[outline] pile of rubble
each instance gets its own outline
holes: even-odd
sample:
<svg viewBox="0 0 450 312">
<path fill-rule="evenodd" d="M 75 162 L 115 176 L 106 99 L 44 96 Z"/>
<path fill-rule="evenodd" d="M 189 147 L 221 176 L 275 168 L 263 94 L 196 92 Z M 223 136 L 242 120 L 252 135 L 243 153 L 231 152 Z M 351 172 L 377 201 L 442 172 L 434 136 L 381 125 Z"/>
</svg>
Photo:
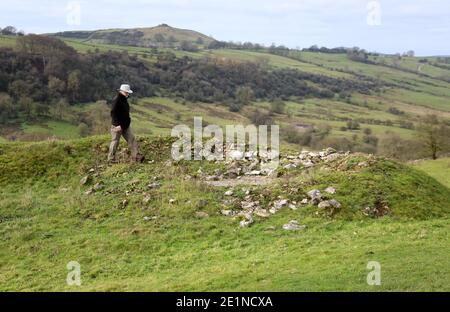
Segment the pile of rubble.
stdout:
<svg viewBox="0 0 450 312">
<path fill-rule="evenodd" d="M 267 218 L 285 208 L 297 210 L 299 206 L 304 206 L 309 204 L 317 206 L 319 210 L 317 213 L 323 212 L 327 215 L 332 215 L 341 208 L 341 204 L 335 199 L 325 199 L 336 193 L 336 189 L 332 187 L 329 187 L 324 190 L 325 196 L 322 195 L 321 191 L 316 189 L 312 190 L 307 193 L 308 197 L 304 199 L 299 203 L 280 197 L 272 202 L 268 207 L 262 207 L 259 200 L 254 200 L 250 190 L 246 190 L 244 199 L 239 201 L 239 210 L 225 209 L 221 210 L 221 213 L 225 216 L 237 218 L 241 218 L 240 225 L 242 227 L 247 227 L 254 223 L 253 215 L 264 218 Z M 228 190 L 223 194 L 227 197 L 231 198 L 224 201 L 224 206 L 229 206 L 236 202 L 232 199 L 235 194 L 233 190 Z M 297 227 L 289 223 L 283 228 L 291 230 Z M 299 229 L 303 229 L 305 226 L 298 226 Z"/>
<path fill-rule="evenodd" d="M 268 165 L 272 159 L 277 156 L 275 153 L 254 153 L 250 152 L 244 153 L 237 150 L 232 150 L 227 154 L 229 159 L 224 162 L 227 166 L 225 170 L 217 170 L 211 175 L 204 176 L 205 181 L 219 181 L 225 179 L 238 179 L 244 176 L 257 176 L 278 177 L 278 168 Z M 350 155 L 350 152 L 338 152 L 332 148 L 328 148 L 318 152 L 303 151 L 297 155 L 283 155 L 279 157 L 280 168 L 283 168 L 287 170 L 297 168 L 310 168 L 319 164 L 328 163 L 344 157 Z"/>
</svg>

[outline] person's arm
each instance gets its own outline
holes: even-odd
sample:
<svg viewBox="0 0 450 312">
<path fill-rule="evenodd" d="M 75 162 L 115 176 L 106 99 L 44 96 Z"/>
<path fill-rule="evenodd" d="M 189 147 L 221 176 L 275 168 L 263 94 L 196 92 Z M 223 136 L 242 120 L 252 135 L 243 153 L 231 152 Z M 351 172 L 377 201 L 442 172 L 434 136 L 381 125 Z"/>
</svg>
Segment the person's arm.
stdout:
<svg viewBox="0 0 450 312">
<path fill-rule="evenodd" d="M 121 113 L 120 106 L 120 102 L 117 97 L 113 102 L 112 107 L 111 113 L 112 123 L 114 125 L 119 125 L 114 128 L 114 129 L 117 133 L 118 132 L 122 130 L 121 126 L 121 122 L 120 113 Z"/>
</svg>

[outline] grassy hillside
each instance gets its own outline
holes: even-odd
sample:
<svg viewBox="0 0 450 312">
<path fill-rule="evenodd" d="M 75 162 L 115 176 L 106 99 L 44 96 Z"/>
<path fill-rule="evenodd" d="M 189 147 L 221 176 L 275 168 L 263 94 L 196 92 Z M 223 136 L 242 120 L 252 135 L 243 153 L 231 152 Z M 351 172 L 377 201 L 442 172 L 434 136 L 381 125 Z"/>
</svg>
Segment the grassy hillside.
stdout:
<svg viewBox="0 0 450 312">
<path fill-rule="evenodd" d="M 417 124 L 418 118 L 426 114 L 438 114 L 442 119 L 450 120 L 450 104 L 449 83 L 445 80 L 450 71 L 440 67 L 435 58 L 420 58 L 404 57 L 400 60 L 394 56 L 381 56 L 371 59 L 371 65 L 350 60 L 345 54 L 336 54 L 292 51 L 287 57 L 271 54 L 264 51 L 254 51 L 223 49 L 213 50 L 201 49 L 197 52 L 189 52 L 173 49 L 160 48 L 160 51 L 172 51 L 179 57 L 186 56 L 197 58 L 209 57 L 225 60 L 265 62 L 272 68 L 294 68 L 304 72 L 357 81 L 364 77 L 378 80 L 391 86 L 378 93 L 366 94 L 353 93 L 350 98 L 321 99 L 311 98 L 286 101 L 286 109 L 284 114 L 279 114 L 273 118 L 282 125 L 304 124 L 311 125 L 327 124 L 332 127 L 332 136 L 350 138 L 356 135 L 363 136 L 362 131 L 341 131 L 349 118 L 358 120 L 362 128 L 370 128 L 373 133 L 381 138 L 387 131 L 395 133 L 406 139 L 414 139 L 417 134 L 409 127 Z M 226 109 L 221 102 L 208 106 L 201 103 L 189 103 L 185 106 L 175 103 L 173 99 L 158 97 L 153 99 L 143 99 L 138 101 L 134 114 L 138 133 L 167 133 L 169 126 L 179 121 L 177 111 L 180 110 L 182 119 L 186 121 L 197 111 L 210 121 L 220 111 L 222 116 L 220 123 L 231 122 L 236 119 L 248 122 L 248 114 L 253 109 L 250 107 L 236 114 L 226 114 Z M 107 44 L 80 38 L 81 35 L 90 38 L 91 32 L 83 34 L 72 34 L 62 39 L 83 54 L 92 51 L 124 50 L 137 55 L 146 62 L 154 62 L 158 56 L 149 48 Z M 29 121 L 18 120 L 12 128 L 4 129 L 0 134 L 3 138 L 18 137 L 31 137 L 35 128 L 37 138 L 43 138 L 43 133 L 60 138 L 77 137 L 78 133 L 62 134 L 55 127 L 47 126 L 48 119 L 30 126 Z M 15 38 L 2 36 L 0 40 L 0 46 L 13 47 Z M 262 110 L 269 109 L 270 103 L 264 102 L 253 102 L 253 108 Z M 181 31 L 165 26 L 159 26 L 148 30 L 148 35 L 160 30 Z M 393 114 L 389 111 L 394 107 L 402 114 Z M 165 124 L 165 130 L 160 128 L 160 124 Z M 190 33 L 192 39 L 198 34 Z M 147 105 L 151 101 L 158 105 Z M 79 125 L 73 124 L 72 129 Z M 107 33 L 111 31 L 99 31 Z"/>
<path fill-rule="evenodd" d="M 153 27 L 128 29 L 111 29 L 92 31 L 75 31 L 59 32 L 52 35 L 63 38 L 82 41 L 83 43 L 98 44 L 112 44 L 142 47 L 180 47 L 182 42 L 188 42 L 202 46 L 208 44 L 215 39 L 198 32 L 191 30 L 177 28 L 164 24 Z"/>
<path fill-rule="evenodd" d="M 205 177 L 227 167 L 225 163 L 198 162 L 168 162 L 171 140 L 163 138 L 140 137 L 139 142 L 148 162 L 141 164 L 128 164 L 126 153 L 121 154 L 122 163 L 110 166 L 105 163 L 108 137 L 92 137 L 80 140 L 0 144 L 0 236 L 0 291 L 20 290 L 61 291 L 88 290 L 103 291 L 132 290 L 163 291 L 309 291 L 320 290 L 393 291 L 449 291 L 448 231 L 450 206 L 450 190 L 421 171 L 388 160 L 360 154 L 350 154 L 307 170 L 300 167 L 290 170 L 280 168 L 280 176 L 263 185 L 235 185 L 233 196 L 224 196 L 230 188 L 210 185 Z M 248 195 L 253 200 L 259 198 L 262 207 L 267 207 L 281 198 L 296 203 L 296 210 L 285 207 L 269 218 L 255 217 L 253 224 L 245 228 L 239 228 L 240 217 L 222 216 L 221 209 L 241 210 L 240 203 L 248 201 Z M 330 186 L 336 188 L 336 195 L 325 195 L 337 199 L 343 206 L 334 215 L 325 214 L 313 204 L 301 205 L 300 201 L 311 189 L 324 189 Z M 81 264 L 82 287 L 70 287 L 66 285 L 67 264 L 71 260 Z M 368 286 L 366 281 L 368 261 L 379 261 L 382 268 L 382 286 Z M 281 226 L 291 220 L 297 220 L 306 229 L 286 232 Z M 87 176 L 86 184 L 80 184 L 80 179 Z M 282 163 L 291 161 L 283 156 Z"/>
</svg>

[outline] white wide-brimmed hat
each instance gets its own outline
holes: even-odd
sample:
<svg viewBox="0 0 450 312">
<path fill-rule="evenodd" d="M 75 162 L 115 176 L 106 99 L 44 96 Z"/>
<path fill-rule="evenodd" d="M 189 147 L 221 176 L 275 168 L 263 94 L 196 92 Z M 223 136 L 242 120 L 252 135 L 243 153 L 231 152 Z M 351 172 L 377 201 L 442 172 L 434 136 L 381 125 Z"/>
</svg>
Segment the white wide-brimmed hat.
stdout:
<svg viewBox="0 0 450 312">
<path fill-rule="evenodd" d="M 122 84 L 119 90 L 120 91 L 126 92 L 130 94 L 134 93 L 133 92 L 130 87 L 130 85 L 126 84 Z"/>
</svg>

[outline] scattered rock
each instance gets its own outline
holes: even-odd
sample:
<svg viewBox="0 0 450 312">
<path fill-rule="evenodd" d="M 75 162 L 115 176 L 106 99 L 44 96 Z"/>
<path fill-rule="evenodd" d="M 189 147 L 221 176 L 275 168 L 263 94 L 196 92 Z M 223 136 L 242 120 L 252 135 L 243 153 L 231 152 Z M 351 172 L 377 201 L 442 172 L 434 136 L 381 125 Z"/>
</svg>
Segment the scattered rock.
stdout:
<svg viewBox="0 0 450 312">
<path fill-rule="evenodd" d="M 176 201 L 176 199 L 169 199 L 169 204 L 174 204 Z"/>
<path fill-rule="evenodd" d="M 333 199 L 329 200 L 327 200 L 323 201 L 318 204 L 318 208 L 322 209 L 326 209 L 331 207 L 334 208 L 338 209 L 342 206 L 341 205 L 337 200 Z"/>
<path fill-rule="evenodd" d="M 159 217 L 155 216 L 151 217 L 146 216 L 142 219 L 145 221 L 148 221 L 155 220 Z"/>
<path fill-rule="evenodd" d="M 152 182 L 154 183 L 150 183 L 147 187 L 150 189 L 155 189 L 161 187 L 161 184 L 158 182 Z"/>
<path fill-rule="evenodd" d="M 293 231 L 302 230 L 306 228 L 306 226 L 304 225 L 299 225 L 297 221 L 296 220 L 292 220 L 285 224 L 283 225 L 283 229 L 286 230 Z"/>
<path fill-rule="evenodd" d="M 266 218 L 270 216 L 271 214 L 266 210 L 268 209 L 264 209 L 259 208 L 255 209 L 254 214 L 260 217 Z"/>
<path fill-rule="evenodd" d="M 253 222 L 253 218 L 250 214 L 246 214 L 248 215 L 245 215 L 245 219 L 240 222 L 240 227 L 246 227 L 250 226 Z"/>
<path fill-rule="evenodd" d="M 269 210 L 270 213 L 274 214 L 280 210 L 282 208 L 288 205 L 288 200 L 284 199 L 282 199 L 274 201 L 273 205 Z"/>
<path fill-rule="evenodd" d="M 88 176 L 84 176 L 80 181 L 80 185 L 85 185 L 89 183 L 91 179 L 91 176 L 87 175 Z"/>
<path fill-rule="evenodd" d="M 229 159 L 230 158 L 233 160 L 240 160 L 244 158 L 244 153 L 238 150 L 233 150 L 231 151 L 230 151 L 228 155 L 229 155 Z"/>
<path fill-rule="evenodd" d="M 321 200 L 321 192 L 319 190 L 315 189 L 313 190 L 312 190 L 307 193 L 311 200 L 311 203 L 316 204 L 318 204 Z"/>
<path fill-rule="evenodd" d="M 281 208 L 286 206 L 288 204 L 288 200 L 286 199 L 281 199 L 274 202 L 274 207 L 278 209 L 282 209 Z"/>
<path fill-rule="evenodd" d="M 325 192 L 330 194 L 334 194 L 336 193 L 336 189 L 333 187 L 329 187 L 325 189 Z"/>
<path fill-rule="evenodd" d="M 286 165 L 282 168 L 289 170 L 292 169 L 297 168 L 297 165 L 296 165 L 292 163 Z"/>
<path fill-rule="evenodd" d="M 201 218 L 205 218 L 209 217 L 209 214 L 203 211 L 197 211 L 195 214 L 196 217 Z"/>
<path fill-rule="evenodd" d="M 304 205 L 308 204 L 308 199 L 306 198 L 304 198 L 301 202 L 302 205 Z"/>
<path fill-rule="evenodd" d="M 129 203 L 127 199 L 126 199 L 122 201 L 121 204 L 121 208 L 126 208 L 127 207 Z"/>
<path fill-rule="evenodd" d="M 143 199 L 143 203 L 146 204 L 148 204 L 151 200 L 151 196 L 150 195 L 146 195 Z"/>
<path fill-rule="evenodd" d="M 225 192 L 224 195 L 227 196 L 231 196 L 235 193 L 231 190 L 229 190 Z"/>
<path fill-rule="evenodd" d="M 378 202 L 378 201 L 373 205 L 375 206 L 368 206 L 363 209 L 363 214 L 367 216 L 375 218 L 384 216 L 390 213 L 390 209 L 387 203 L 385 202 Z"/>
<path fill-rule="evenodd" d="M 323 201 L 318 204 L 318 208 L 322 209 L 326 209 L 332 207 L 332 206 L 328 200 L 324 200 L 326 201 Z"/>
<path fill-rule="evenodd" d="M 233 216 L 235 213 L 231 210 L 221 210 L 222 215 L 227 216 Z"/>
<path fill-rule="evenodd" d="M 93 187 L 93 191 L 97 192 L 98 191 L 102 190 L 104 187 L 100 182 L 98 183 L 96 183 Z"/>
<path fill-rule="evenodd" d="M 337 209 L 340 209 L 341 207 L 341 205 L 337 200 L 333 199 L 332 199 L 328 202 L 332 205 L 331 206 Z"/>
</svg>

